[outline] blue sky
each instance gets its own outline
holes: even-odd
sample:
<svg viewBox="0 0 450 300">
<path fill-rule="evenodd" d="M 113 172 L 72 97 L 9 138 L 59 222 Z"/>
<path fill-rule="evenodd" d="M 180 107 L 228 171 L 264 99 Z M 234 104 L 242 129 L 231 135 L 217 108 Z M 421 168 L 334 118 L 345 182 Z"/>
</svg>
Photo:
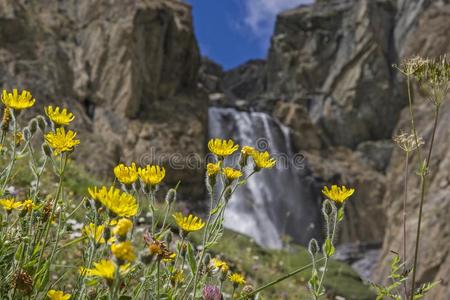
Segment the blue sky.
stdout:
<svg viewBox="0 0 450 300">
<path fill-rule="evenodd" d="M 187 0 L 193 7 L 194 24 L 196 34 L 202 53 L 222 65 L 227 69 L 234 67 L 250 59 L 259 58 L 265 58 L 270 42 L 270 38 L 273 31 L 276 14 L 284 10 L 309 2 L 313 0 Z"/>
</svg>

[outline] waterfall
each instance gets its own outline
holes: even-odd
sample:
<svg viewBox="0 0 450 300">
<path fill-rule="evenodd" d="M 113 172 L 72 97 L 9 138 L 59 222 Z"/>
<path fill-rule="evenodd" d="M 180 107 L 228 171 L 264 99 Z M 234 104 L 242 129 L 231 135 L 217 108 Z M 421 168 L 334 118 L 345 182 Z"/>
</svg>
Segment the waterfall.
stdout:
<svg viewBox="0 0 450 300">
<path fill-rule="evenodd" d="M 214 108 L 209 108 L 209 134 L 210 138 L 232 139 L 241 145 L 248 145 L 263 150 L 269 151 L 277 160 L 276 168 L 269 170 L 262 170 L 251 177 L 244 186 L 240 186 L 230 200 L 225 213 L 225 227 L 252 237 L 259 244 L 268 248 L 281 248 L 283 244 L 283 236 L 290 236 L 294 241 L 305 245 L 313 237 L 320 237 L 321 228 L 316 224 L 321 224 L 320 211 L 317 201 L 317 193 L 312 187 L 312 181 L 308 177 L 308 172 L 302 156 L 293 151 L 289 129 L 267 114 L 258 112 L 241 112 L 231 108 Z"/>
</svg>

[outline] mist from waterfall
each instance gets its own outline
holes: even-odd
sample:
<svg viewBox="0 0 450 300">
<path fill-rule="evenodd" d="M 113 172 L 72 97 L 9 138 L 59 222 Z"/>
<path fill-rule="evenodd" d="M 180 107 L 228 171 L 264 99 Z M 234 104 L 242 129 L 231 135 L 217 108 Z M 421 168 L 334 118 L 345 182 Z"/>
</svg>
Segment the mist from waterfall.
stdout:
<svg viewBox="0 0 450 300">
<path fill-rule="evenodd" d="M 232 197 L 225 212 L 225 227 L 252 237 L 259 244 L 268 248 L 281 248 L 283 244 L 283 236 L 290 236 L 297 243 L 305 244 L 313 237 L 320 237 L 321 227 L 320 211 L 317 200 L 317 194 L 313 186 L 313 180 L 308 175 L 303 156 L 294 152 L 291 141 L 289 129 L 265 113 L 257 112 L 243 112 L 230 108 L 214 108 L 209 108 L 209 134 L 210 138 L 232 139 L 242 146 L 247 145 L 252 146 L 260 150 L 268 150 L 277 160 L 277 165 L 275 169 L 261 171 L 252 176 L 244 186 L 240 186 Z"/>
</svg>

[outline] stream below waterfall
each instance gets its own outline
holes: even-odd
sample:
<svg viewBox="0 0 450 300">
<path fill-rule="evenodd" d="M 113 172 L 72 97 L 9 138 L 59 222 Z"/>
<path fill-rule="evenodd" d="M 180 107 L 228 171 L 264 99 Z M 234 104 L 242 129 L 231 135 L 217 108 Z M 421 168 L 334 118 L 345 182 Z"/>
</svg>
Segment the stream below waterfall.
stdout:
<svg viewBox="0 0 450 300">
<path fill-rule="evenodd" d="M 251 237 L 259 244 L 264 247 L 274 249 L 283 247 L 283 238 L 288 235 L 295 242 L 306 245 L 312 237 L 320 238 L 322 229 L 320 211 L 317 192 L 314 188 L 313 181 L 308 175 L 308 171 L 302 155 L 295 153 L 293 148 L 289 129 L 267 114 L 259 112 L 242 112 L 232 108 L 218 108 L 214 107 L 209 109 L 209 138 L 232 139 L 241 146 L 247 145 L 252 146 L 261 151 L 269 151 L 277 160 L 277 166 L 272 169 L 260 171 L 251 177 L 245 185 L 239 187 L 231 198 L 225 213 L 225 227 Z"/>
</svg>

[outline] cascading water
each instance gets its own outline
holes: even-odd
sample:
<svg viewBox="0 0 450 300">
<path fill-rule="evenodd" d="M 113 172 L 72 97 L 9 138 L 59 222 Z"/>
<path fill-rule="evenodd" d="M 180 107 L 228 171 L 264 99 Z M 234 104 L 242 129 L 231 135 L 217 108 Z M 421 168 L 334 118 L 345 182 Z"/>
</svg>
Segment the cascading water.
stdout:
<svg viewBox="0 0 450 300">
<path fill-rule="evenodd" d="M 259 172 L 252 176 L 244 186 L 240 186 L 232 197 L 225 212 L 225 227 L 252 237 L 259 244 L 268 248 L 279 248 L 283 246 L 282 238 L 286 235 L 292 237 L 295 242 L 306 244 L 313 237 L 320 237 L 320 210 L 316 200 L 317 196 L 312 187 L 312 183 L 308 178 L 302 156 L 297 154 L 293 151 L 289 129 L 278 122 L 265 113 L 255 112 L 241 112 L 231 108 L 209 108 L 209 132 L 210 138 L 232 139 L 241 145 L 248 145 L 263 150 L 269 151 L 277 160 L 276 168 Z"/>
</svg>

